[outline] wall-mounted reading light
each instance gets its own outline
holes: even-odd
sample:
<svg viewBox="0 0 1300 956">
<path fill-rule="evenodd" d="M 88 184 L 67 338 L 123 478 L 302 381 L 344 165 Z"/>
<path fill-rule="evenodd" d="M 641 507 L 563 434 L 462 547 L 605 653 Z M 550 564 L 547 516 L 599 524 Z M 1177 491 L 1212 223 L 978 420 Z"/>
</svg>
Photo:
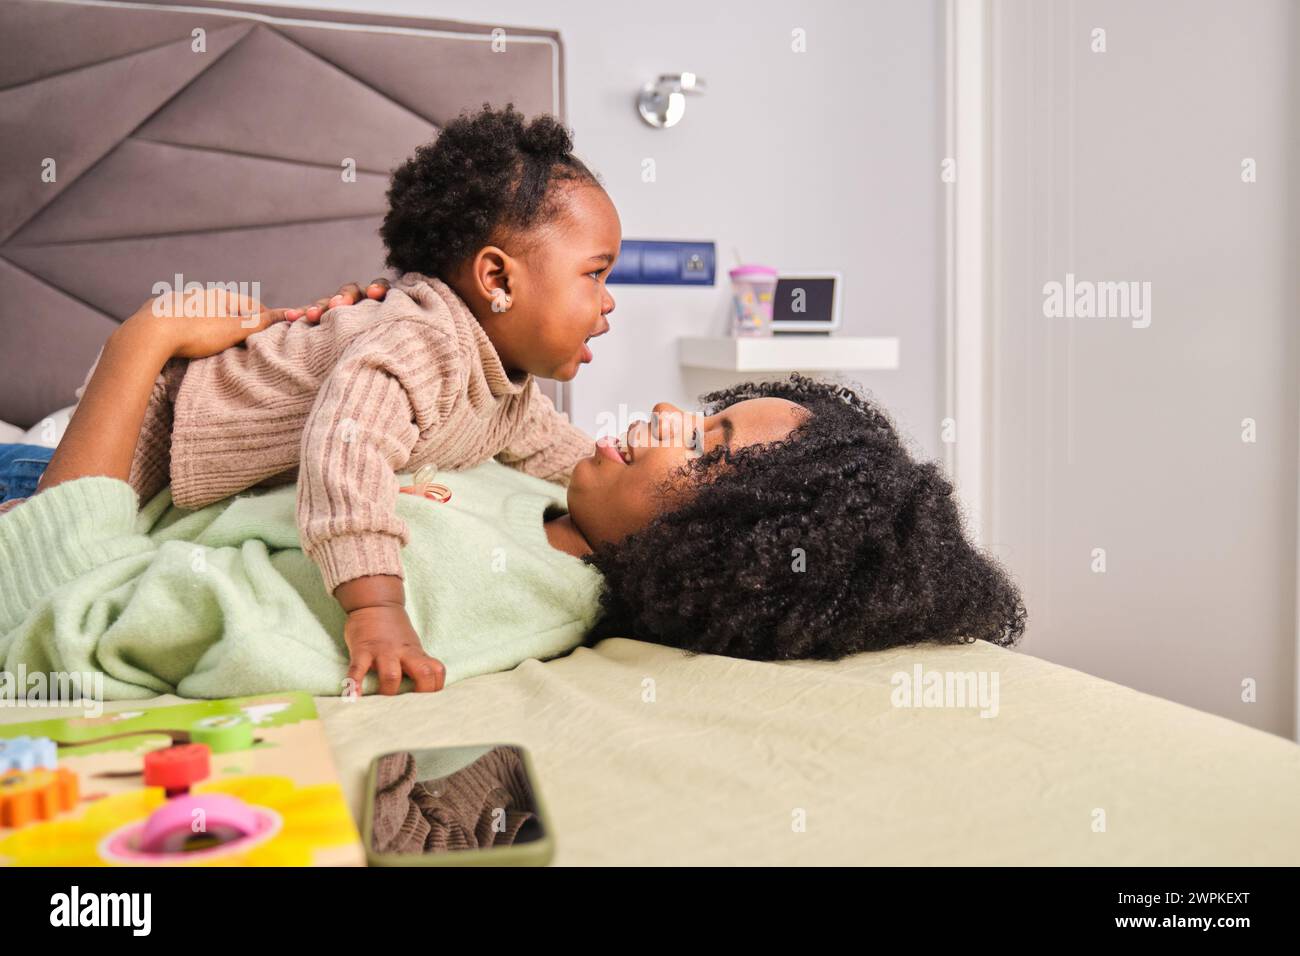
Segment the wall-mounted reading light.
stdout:
<svg viewBox="0 0 1300 956">
<path fill-rule="evenodd" d="M 685 93 L 703 93 L 705 89 L 704 81 L 693 73 L 684 72 L 679 74 L 662 74 L 657 80 L 646 83 L 639 94 L 637 104 L 640 115 L 650 125 L 660 128 L 670 127 L 678 123 L 685 112 Z"/>
</svg>

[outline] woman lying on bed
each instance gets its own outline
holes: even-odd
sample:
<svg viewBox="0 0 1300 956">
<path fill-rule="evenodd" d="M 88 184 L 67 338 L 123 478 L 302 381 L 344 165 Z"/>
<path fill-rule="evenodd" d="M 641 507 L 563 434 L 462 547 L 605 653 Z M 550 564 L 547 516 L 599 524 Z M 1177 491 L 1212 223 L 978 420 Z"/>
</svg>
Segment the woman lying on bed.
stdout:
<svg viewBox="0 0 1300 956">
<path fill-rule="evenodd" d="M 793 375 L 786 381 L 742 385 L 705 396 L 703 414 L 690 415 L 666 403 L 577 466 L 568 491 L 495 462 L 435 479 L 452 491 L 449 501 L 400 494 L 398 509 L 411 534 L 403 555 L 408 611 L 425 649 L 446 665 L 446 683 L 556 656 L 607 635 L 636 638 L 694 651 L 763 660 L 823 658 L 923 641 L 1015 643 L 1024 631 L 1025 613 L 1018 591 L 999 566 L 967 543 L 949 483 L 934 463 L 913 463 L 884 412 L 849 389 Z M 157 365 L 171 355 L 207 355 L 257 330 L 187 325 L 135 369 L 114 366 L 114 381 L 92 380 L 40 493 L 0 516 L 0 660 L 22 689 L 25 675 L 57 673 L 104 699 L 156 696 L 221 697 L 291 690 L 323 695 L 352 692 L 363 669 L 350 671 L 342 612 L 299 545 L 293 484 L 187 511 L 172 506 L 168 489 L 142 504 L 125 481 Z M 367 677 L 361 691 L 397 692 L 401 673 Z"/>
</svg>

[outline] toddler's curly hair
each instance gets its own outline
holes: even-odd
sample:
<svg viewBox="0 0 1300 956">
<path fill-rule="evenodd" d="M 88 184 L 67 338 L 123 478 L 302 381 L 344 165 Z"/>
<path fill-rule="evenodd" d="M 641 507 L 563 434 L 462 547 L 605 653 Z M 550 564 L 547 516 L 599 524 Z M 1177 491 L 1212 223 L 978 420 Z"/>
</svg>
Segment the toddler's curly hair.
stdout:
<svg viewBox="0 0 1300 956">
<path fill-rule="evenodd" d="M 502 110 L 485 103 L 476 115 L 465 111 L 446 124 L 435 140 L 418 148 L 413 156 L 393 172 L 388 193 L 389 209 L 379 232 L 387 248 L 387 264 L 399 272 L 414 271 L 446 280 L 461 262 L 487 244 L 501 244 L 512 255 L 526 255 L 543 236 L 546 226 L 555 222 L 559 211 L 559 191 L 552 186 L 564 182 L 588 183 L 603 188 L 596 175 L 572 153 L 572 135 L 553 115 L 541 114 L 528 123 L 511 101 Z"/>
<path fill-rule="evenodd" d="M 1004 646 L 1018 642 L 1028 617 L 1017 587 L 998 564 L 967 541 L 953 487 L 935 462 L 918 463 L 908 454 L 887 414 L 854 389 L 794 374 L 784 381 L 743 384 L 703 396 L 706 415 L 746 399 L 775 395 L 799 404 L 812 413 L 782 441 L 730 450 L 723 445 L 687 463 L 670 481 L 687 480 L 690 490 L 686 503 L 653 519 L 645 528 L 616 545 L 603 545 L 585 559 L 603 574 L 602 618 L 585 643 L 609 636 L 631 637 L 697 652 L 760 660 L 835 659 L 857 652 L 925 642 L 958 643 L 981 639 Z"/>
</svg>

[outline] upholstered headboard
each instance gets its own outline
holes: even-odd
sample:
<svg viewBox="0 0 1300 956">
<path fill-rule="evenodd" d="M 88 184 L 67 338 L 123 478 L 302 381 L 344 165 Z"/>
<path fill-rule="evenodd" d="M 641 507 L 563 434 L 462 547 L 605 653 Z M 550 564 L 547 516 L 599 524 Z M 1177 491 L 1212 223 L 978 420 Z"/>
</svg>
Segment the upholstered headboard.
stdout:
<svg viewBox="0 0 1300 956">
<path fill-rule="evenodd" d="M 383 275 L 383 249 L 376 232 L 383 216 L 389 171 L 462 109 L 511 102 L 527 117 L 546 112 L 564 117 L 562 46 L 558 33 L 522 28 L 192 0 L 180 5 L 147 0 L 0 0 L 0 144 L 0 420 L 27 427 L 69 403 L 109 331 L 148 298 L 156 282 L 258 282 L 263 303 L 297 305 L 333 291 L 341 282 Z M 545 383 L 559 406 L 566 407 L 555 383 Z"/>
</svg>

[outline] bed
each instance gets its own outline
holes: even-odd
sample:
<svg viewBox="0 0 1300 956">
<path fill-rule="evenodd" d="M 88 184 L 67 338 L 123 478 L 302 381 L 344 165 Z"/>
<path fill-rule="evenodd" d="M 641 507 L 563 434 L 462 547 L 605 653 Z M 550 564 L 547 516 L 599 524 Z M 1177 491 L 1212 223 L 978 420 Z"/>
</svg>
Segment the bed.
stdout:
<svg viewBox="0 0 1300 956">
<path fill-rule="evenodd" d="M 902 649 L 834 662 L 758 663 L 679 652 L 617 637 L 563 657 L 465 681 L 435 695 L 318 700 L 339 773 L 358 819 L 366 766 L 379 753 L 405 748 L 512 741 L 530 749 L 555 826 L 558 864 L 1300 864 L 1300 747 L 1287 740 L 988 643 Z M 233 4 L 0 0 L 0 22 L 12 53 L 0 65 L 0 132 L 14 148 L 0 157 L 0 271 L 6 291 L 0 299 L 0 420 L 28 430 L 67 405 L 112 325 L 136 307 L 159 276 L 256 278 L 268 303 L 298 302 L 382 271 L 376 228 L 383 206 L 384 172 L 462 107 L 513 99 L 522 112 L 564 115 L 562 46 L 556 32 L 508 28 L 506 53 L 488 53 L 492 26 Z M 989 708 L 900 706 L 900 693 L 930 674 L 997 676 L 996 715 Z M 60 157 L 58 180 L 34 191 L 28 174 L 51 155 Z M 209 60 L 186 56 L 194 26 L 204 27 Z M 358 178 L 342 189 L 336 156 L 354 159 Z M 0 707 L 0 723 L 33 719 L 32 710 Z M 335 125 L 353 131 L 344 141 L 319 139 Z M 236 183 L 248 199 L 228 202 Z M 415 57 L 428 69 L 402 70 Z"/>
<path fill-rule="evenodd" d="M 553 824 L 557 865 L 1018 865 L 1294 865 L 1300 862 L 1300 748 L 1288 740 L 991 644 L 901 649 L 834 662 L 758 663 L 682 652 L 614 637 L 550 662 L 528 661 L 512 671 L 469 679 L 437 694 L 317 700 L 345 792 L 359 822 L 368 762 L 385 751 L 444 745 L 518 743 L 529 749 Z M 999 674 L 997 716 L 981 717 L 978 709 L 895 707 L 895 688 L 918 667 L 928 671 Z M 0 723 L 34 719 L 32 710 L 0 710 Z M 137 701 L 106 704 L 107 711 L 141 707 Z M 148 703 L 181 702 L 166 695 Z"/>
</svg>

